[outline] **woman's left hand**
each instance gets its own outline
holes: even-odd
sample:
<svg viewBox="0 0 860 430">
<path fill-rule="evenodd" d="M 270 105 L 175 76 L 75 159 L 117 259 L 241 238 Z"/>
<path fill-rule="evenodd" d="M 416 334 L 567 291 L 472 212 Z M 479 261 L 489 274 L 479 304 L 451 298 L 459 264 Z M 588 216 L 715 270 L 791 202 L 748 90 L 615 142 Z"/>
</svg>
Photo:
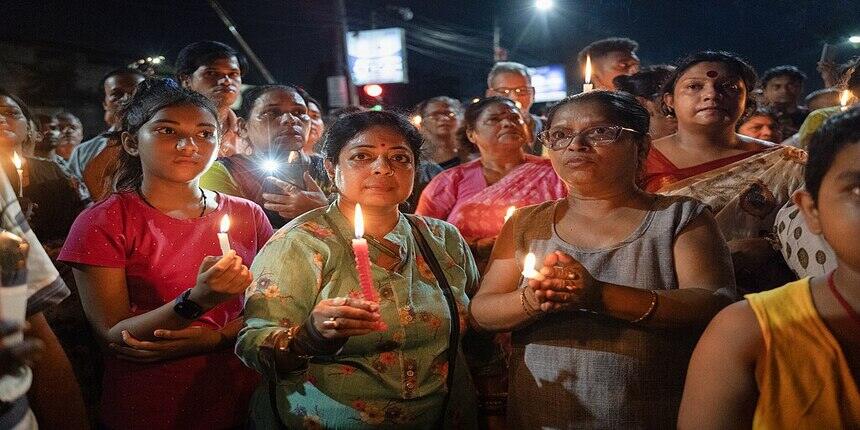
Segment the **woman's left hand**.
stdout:
<svg viewBox="0 0 860 430">
<path fill-rule="evenodd" d="M 600 292 L 600 282 L 596 280 L 584 266 L 572 257 L 565 253 L 558 251 L 546 255 L 540 272 L 545 278 L 539 281 L 532 279 L 528 281 L 530 286 L 535 290 L 535 295 L 543 312 L 552 312 L 572 307 L 577 308 L 590 308 L 599 302 Z"/>
<path fill-rule="evenodd" d="M 281 194 L 265 193 L 263 195 L 265 208 L 276 212 L 281 216 L 287 219 L 291 219 L 299 216 L 311 210 L 328 205 L 328 200 L 325 194 L 308 172 L 304 172 L 303 179 L 305 183 L 306 190 L 302 190 L 291 184 L 273 177 L 269 177 L 265 179 L 281 190 Z"/>
<path fill-rule="evenodd" d="M 211 352 L 219 348 L 224 343 L 224 337 L 219 331 L 199 326 L 193 326 L 178 330 L 169 330 L 161 329 L 155 330 L 154 335 L 160 340 L 148 341 L 139 340 L 126 331 L 122 331 L 123 344 L 110 343 L 109 347 L 116 353 L 118 358 L 125 360 L 142 363 L 149 363 Z"/>
</svg>

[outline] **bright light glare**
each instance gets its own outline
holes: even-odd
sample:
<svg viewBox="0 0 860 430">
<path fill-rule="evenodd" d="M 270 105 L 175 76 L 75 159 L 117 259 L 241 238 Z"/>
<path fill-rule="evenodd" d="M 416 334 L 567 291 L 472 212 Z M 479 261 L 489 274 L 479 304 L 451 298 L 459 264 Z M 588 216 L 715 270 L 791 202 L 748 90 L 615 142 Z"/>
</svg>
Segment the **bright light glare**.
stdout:
<svg viewBox="0 0 860 430">
<path fill-rule="evenodd" d="M 554 5 L 552 0 L 536 0 L 535 3 L 535 7 L 540 10 L 545 11 L 552 9 Z"/>
<path fill-rule="evenodd" d="M 263 161 L 262 165 L 263 169 L 270 173 L 276 172 L 277 171 L 279 167 L 279 163 L 274 160 L 268 159 Z"/>
<path fill-rule="evenodd" d="M 851 43 L 860 43 L 860 35 L 856 35 L 849 37 L 848 41 Z"/>
</svg>

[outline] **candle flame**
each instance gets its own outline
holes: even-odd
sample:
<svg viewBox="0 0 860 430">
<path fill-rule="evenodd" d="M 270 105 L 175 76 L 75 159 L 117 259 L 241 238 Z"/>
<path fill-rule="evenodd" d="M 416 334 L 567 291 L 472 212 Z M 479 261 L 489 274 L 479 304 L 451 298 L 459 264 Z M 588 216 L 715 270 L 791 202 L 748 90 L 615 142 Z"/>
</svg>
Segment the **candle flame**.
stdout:
<svg viewBox="0 0 860 430">
<path fill-rule="evenodd" d="M 504 217 L 504 221 L 507 222 L 514 213 L 516 209 L 516 207 L 512 206 L 508 208 Z"/>
<path fill-rule="evenodd" d="M 17 152 L 13 152 L 13 155 L 12 160 L 14 165 L 17 170 L 21 170 L 22 168 L 22 161 L 20 157 Z"/>
<path fill-rule="evenodd" d="M 847 89 L 842 91 L 840 98 L 840 106 L 844 108 L 845 107 L 847 106 L 849 101 L 851 97 L 851 92 Z"/>
<path fill-rule="evenodd" d="M 590 55 L 587 55 L 587 56 L 584 75 L 585 75 L 585 81 L 586 85 L 591 83 L 592 71 L 592 65 L 590 57 Z"/>
<path fill-rule="evenodd" d="M 420 127 L 421 123 L 422 123 L 422 119 L 421 115 L 414 115 L 411 120 L 412 124 L 416 127 Z"/>
<path fill-rule="evenodd" d="M 534 267 L 536 262 L 536 257 L 534 253 L 529 252 L 526 256 L 524 260 L 523 267 L 524 265 L 524 272 L 530 273 L 534 271 Z"/>
<path fill-rule="evenodd" d="M 230 220 L 229 215 L 224 215 L 221 220 L 220 225 L 220 232 L 223 233 L 227 233 L 230 227 Z"/>
<path fill-rule="evenodd" d="M 362 212 L 360 204 L 356 204 L 355 209 L 354 223 L 355 225 L 355 237 L 359 239 L 363 237 L 364 233 L 364 224 Z"/>
</svg>

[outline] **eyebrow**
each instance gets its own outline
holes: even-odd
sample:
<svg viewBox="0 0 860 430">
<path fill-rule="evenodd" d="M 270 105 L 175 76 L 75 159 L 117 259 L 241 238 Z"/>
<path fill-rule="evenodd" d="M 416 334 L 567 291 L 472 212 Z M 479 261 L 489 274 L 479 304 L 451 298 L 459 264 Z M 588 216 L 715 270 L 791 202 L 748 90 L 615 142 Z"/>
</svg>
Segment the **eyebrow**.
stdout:
<svg viewBox="0 0 860 430">
<path fill-rule="evenodd" d="M 153 122 L 154 123 L 166 123 L 176 125 L 180 125 L 180 123 L 176 121 L 168 119 L 159 119 Z M 211 123 L 206 122 L 202 122 L 197 124 L 197 126 L 215 127 L 215 125 Z"/>
<path fill-rule="evenodd" d="M 352 147 L 352 149 L 361 148 L 376 148 L 376 146 L 367 144 L 359 144 L 361 145 L 356 145 Z M 410 150 L 410 148 L 406 146 L 401 144 L 397 144 L 397 145 L 391 147 L 390 149 L 401 149 Z"/>
<path fill-rule="evenodd" d="M 860 170 L 850 170 L 852 171 L 843 172 L 837 176 L 836 180 L 847 181 L 860 181 Z"/>
</svg>

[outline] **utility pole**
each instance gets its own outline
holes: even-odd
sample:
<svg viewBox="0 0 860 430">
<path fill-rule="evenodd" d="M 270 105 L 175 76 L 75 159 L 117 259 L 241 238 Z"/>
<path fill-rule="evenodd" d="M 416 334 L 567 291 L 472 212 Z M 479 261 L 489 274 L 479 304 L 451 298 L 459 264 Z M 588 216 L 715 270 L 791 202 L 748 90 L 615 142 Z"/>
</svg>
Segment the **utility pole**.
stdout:
<svg viewBox="0 0 860 430">
<path fill-rule="evenodd" d="M 334 39 L 335 65 L 335 73 L 340 74 L 345 78 L 347 89 L 347 94 L 348 104 L 353 106 L 358 105 L 358 96 L 354 86 L 352 83 L 351 74 L 348 67 L 348 61 L 346 45 L 346 38 L 348 29 L 347 22 L 346 8 L 344 0 L 335 0 L 335 11 L 338 18 L 337 23 L 336 35 Z"/>
</svg>

